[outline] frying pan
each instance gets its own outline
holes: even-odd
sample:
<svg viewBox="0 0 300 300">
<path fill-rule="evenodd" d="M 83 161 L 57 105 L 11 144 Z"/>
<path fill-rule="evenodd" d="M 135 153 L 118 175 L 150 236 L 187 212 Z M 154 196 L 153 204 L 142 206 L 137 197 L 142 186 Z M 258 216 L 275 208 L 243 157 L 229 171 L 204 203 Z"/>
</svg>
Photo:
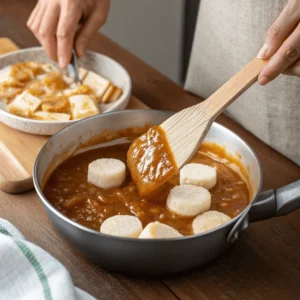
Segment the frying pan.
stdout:
<svg viewBox="0 0 300 300">
<path fill-rule="evenodd" d="M 169 239 L 136 239 L 124 238 L 106 235 L 81 225 L 68 218 L 55 209 L 45 197 L 42 191 L 42 185 L 49 168 L 54 168 L 71 155 L 78 146 L 105 130 L 115 131 L 130 127 L 141 127 L 146 124 L 155 125 L 159 124 L 171 116 L 171 112 L 151 110 L 127 110 L 94 116 L 75 123 L 63 129 L 51 138 L 40 151 L 34 166 L 34 184 L 37 192 L 51 221 L 60 233 L 80 249 L 84 255 L 105 269 L 125 273 L 149 275 L 174 273 L 200 266 L 214 259 L 227 249 L 237 240 L 241 232 L 247 228 L 249 223 L 277 216 L 286 215 L 300 206 L 300 180 L 277 190 L 272 190 L 260 193 L 262 182 L 262 174 L 260 164 L 254 152 L 242 139 L 232 132 L 219 124 L 215 122 L 204 140 L 212 142 L 225 147 L 229 154 L 239 157 L 242 163 L 249 171 L 249 178 L 252 189 L 252 201 L 243 212 L 224 225 L 201 234 Z"/>
</svg>

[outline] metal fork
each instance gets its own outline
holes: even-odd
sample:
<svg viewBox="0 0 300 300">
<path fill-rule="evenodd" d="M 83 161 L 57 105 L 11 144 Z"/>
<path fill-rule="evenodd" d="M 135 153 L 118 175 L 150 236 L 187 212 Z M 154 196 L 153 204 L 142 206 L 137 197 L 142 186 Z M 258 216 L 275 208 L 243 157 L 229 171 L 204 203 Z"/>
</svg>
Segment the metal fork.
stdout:
<svg viewBox="0 0 300 300">
<path fill-rule="evenodd" d="M 69 76 L 73 77 L 74 78 L 76 83 L 80 83 L 80 81 L 78 71 L 78 60 L 76 52 L 74 48 L 72 50 L 72 55 L 71 60 L 67 67 L 68 72 Z"/>
</svg>

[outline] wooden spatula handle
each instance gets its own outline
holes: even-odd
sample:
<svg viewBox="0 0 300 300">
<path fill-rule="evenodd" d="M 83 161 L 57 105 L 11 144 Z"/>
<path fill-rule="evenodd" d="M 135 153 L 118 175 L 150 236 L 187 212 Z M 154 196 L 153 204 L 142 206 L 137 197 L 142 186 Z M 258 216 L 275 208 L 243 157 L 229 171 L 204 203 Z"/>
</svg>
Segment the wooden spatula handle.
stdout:
<svg viewBox="0 0 300 300">
<path fill-rule="evenodd" d="M 214 117 L 215 118 L 228 106 L 256 81 L 260 72 L 263 68 L 266 65 L 267 61 L 261 59 L 255 58 L 250 62 L 220 88 L 206 100 L 207 108 Z"/>
</svg>

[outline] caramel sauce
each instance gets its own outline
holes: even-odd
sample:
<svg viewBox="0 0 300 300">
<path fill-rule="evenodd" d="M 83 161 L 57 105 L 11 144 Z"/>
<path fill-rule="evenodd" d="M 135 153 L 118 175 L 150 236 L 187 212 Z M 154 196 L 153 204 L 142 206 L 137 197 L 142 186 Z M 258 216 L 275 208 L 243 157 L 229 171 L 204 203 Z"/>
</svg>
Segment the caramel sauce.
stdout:
<svg viewBox="0 0 300 300">
<path fill-rule="evenodd" d="M 127 158 L 128 165 L 133 181 L 138 188 L 140 195 L 144 197 L 148 196 L 153 192 L 158 189 L 161 185 L 172 177 L 173 177 L 177 170 L 177 166 L 171 150 L 168 143 L 163 129 L 159 126 L 156 126 L 151 128 L 133 142 L 128 151 Z"/>
<path fill-rule="evenodd" d="M 127 165 L 127 153 L 129 146 L 124 144 L 90 151 L 69 158 L 56 168 L 47 178 L 43 190 L 45 197 L 52 203 L 55 208 L 71 219 L 98 232 L 103 221 L 111 216 L 122 214 L 137 216 L 145 227 L 149 222 L 158 221 L 170 225 L 184 235 L 192 235 L 192 224 L 193 218 L 181 217 L 170 212 L 165 205 L 170 189 L 179 184 L 179 176 L 176 172 L 157 192 L 151 199 L 142 197 L 132 179 L 128 168 L 125 182 L 119 188 L 103 189 L 99 188 L 87 182 L 88 164 L 99 158 L 112 158 L 119 159 Z M 202 163 L 217 168 L 217 183 L 210 191 L 212 198 L 212 204 L 210 210 L 216 210 L 233 217 L 239 214 L 249 203 L 251 194 L 247 183 L 246 174 L 240 175 L 244 170 L 238 161 L 226 153 L 225 149 L 215 144 L 203 143 L 190 162 Z M 128 129 L 115 133 L 109 132 L 105 135 L 94 138 L 90 144 L 101 141 L 103 142 L 124 136 L 137 136 L 141 134 L 140 130 L 134 129 Z M 170 161 L 166 159 L 166 165 L 171 172 L 175 171 L 170 167 Z M 160 139 L 152 131 L 154 141 Z M 157 173 L 153 173 L 150 178 L 155 178 Z M 158 174 L 165 174 L 162 169 Z M 230 166 L 235 165 L 235 170 Z M 144 127 L 143 132 L 148 128 Z"/>
</svg>

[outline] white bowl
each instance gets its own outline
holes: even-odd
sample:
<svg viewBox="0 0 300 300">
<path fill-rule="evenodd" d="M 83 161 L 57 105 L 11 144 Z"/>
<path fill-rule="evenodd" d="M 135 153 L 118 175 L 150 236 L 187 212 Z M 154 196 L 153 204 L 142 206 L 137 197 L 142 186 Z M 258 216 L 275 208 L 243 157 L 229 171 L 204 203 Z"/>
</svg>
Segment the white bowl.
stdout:
<svg viewBox="0 0 300 300">
<path fill-rule="evenodd" d="M 130 99 L 131 91 L 131 80 L 127 71 L 118 63 L 112 59 L 104 55 L 90 51 L 79 61 L 79 65 L 88 70 L 94 71 L 111 81 L 115 85 L 121 88 L 123 92 L 121 96 L 117 101 L 107 104 L 102 104 L 100 105 L 102 113 L 122 110 L 126 108 Z M 78 121 L 79 120 L 74 120 L 61 122 L 55 121 L 42 121 L 23 118 L 9 113 L 2 107 L 0 107 L 0 121 L 8 126 L 23 132 L 42 135 L 52 135 L 68 125 Z M 38 61 L 44 63 L 53 63 L 46 55 L 41 47 L 34 47 L 21 50 L 1 56 L 0 57 L 0 69 L 1 69 L 8 65 L 28 61 Z"/>
</svg>

